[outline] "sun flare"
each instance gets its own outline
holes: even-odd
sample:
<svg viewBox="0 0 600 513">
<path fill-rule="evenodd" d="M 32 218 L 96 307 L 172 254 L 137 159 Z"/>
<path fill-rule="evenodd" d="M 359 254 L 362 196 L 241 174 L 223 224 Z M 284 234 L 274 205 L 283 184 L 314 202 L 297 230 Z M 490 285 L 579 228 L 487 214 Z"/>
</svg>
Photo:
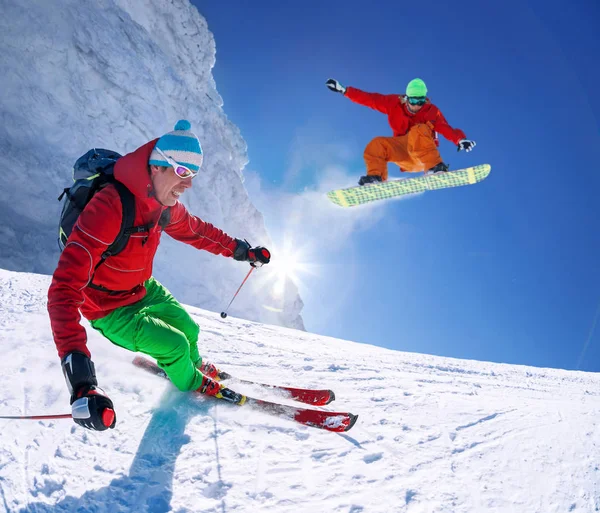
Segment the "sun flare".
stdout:
<svg viewBox="0 0 600 513">
<path fill-rule="evenodd" d="M 292 239 L 286 238 L 284 245 L 281 247 L 274 247 L 272 253 L 272 258 L 268 267 L 268 276 L 272 281 L 272 293 L 275 300 L 282 301 L 285 296 L 286 286 L 290 281 L 297 287 L 302 286 L 302 276 L 307 273 L 314 274 L 314 266 L 306 262 L 307 249 L 293 243 Z"/>
</svg>

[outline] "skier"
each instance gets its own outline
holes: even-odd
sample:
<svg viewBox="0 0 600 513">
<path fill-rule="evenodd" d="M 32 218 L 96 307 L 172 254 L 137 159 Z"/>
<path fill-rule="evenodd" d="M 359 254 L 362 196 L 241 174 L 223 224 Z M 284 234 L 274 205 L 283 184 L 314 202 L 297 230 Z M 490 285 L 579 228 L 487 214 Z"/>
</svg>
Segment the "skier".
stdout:
<svg viewBox="0 0 600 513">
<path fill-rule="evenodd" d="M 334 79 L 327 79 L 326 84 L 330 90 L 344 95 L 354 102 L 371 108 L 387 115 L 389 123 L 393 131 L 393 137 L 376 137 L 365 147 L 364 156 L 368 175 L 360 177 L 359 185 L 363 185 L 385 181 L 388 177 L 387 162 L 395 162 L 402 172 L 417 172 L 424 171 L 428 174 L 448 171 L 448 167 L 443 161 L 438 150 L 435 132 L 438 132 L 457 145 L 458 150 L 471 151 L 475 145 L 475 141 L 467 139 L 462 130 L 453 128 L 449 125 L 439 109 L 427 99 L 427 89 L 423 80 L 416 78 L 408 83 L 405 95 L 369 93 L 353 87 L 345 87 Z"/>
<path fill-rule="evenodd" d="M 135 197 L 135 224 L 150 227 L 145 234 L 133 233 L 123 251 L 104 260 L 104 253 L 116 238 L 121 228 L 123 207 L 115 185 L 105 186 L 94 195 L 79 216 L 58 262 L 48 293 L 48 308 L 52 331 L 71 398 L 73 421 L 89 429 L 104 430 L 115 426 L 116 418 L 112 401 L 98 386 L 84 327 L 80 323 L 80 313 L 90 321 L 91 325 L 113 343 L 128 350 L 144 353 L 154 358 L 177 388 L 183 391 L 198 390 L 206 394 L 219 396 L 222 386 L 217 382 L 219 371 L 200 356 L 197 344 L 200 328 L 178 301 L 152 275 L 153 260 L 160 241 L 162 229 L 173 238 L 214 254 L 249 262 L 255 268 L 270 262 L 270 253 L 265 247 L 251 247 L 246 241 L 232 238 L 221 230 L 190 214 L 179 200 L 199 171 L 203 157 L 201 146 L 188 121 L 182 120 L 175 125 L 175 130 L 149 142 L 118 160 L 114 167 L 114 178 L 125 185 Z"/>
</svg>

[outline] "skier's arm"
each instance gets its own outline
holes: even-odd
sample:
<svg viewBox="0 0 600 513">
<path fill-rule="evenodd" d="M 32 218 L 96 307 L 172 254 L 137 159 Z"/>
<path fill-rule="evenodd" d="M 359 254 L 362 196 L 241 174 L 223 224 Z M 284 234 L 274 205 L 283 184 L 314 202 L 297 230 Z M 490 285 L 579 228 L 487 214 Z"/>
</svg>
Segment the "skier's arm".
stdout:
<svg viewBox="0 0 600 513">
<path fill-rule="evenodd" d="M 81 316 L 78 309 L 84 300 L 83 290 L 91 280 L 96 266 L 101 260 L 101 255 L 115 239 L 120 229 L 122 210 L 121 203 L 118 195 L 109 193 L 109 188 L 105 188 L 94 196 L 79 217 L 65 248 L 61 254 L 48 291 L 48 309 L 51 327 L 60 359 L 69 353 L 76 351 L 90 357 L 85 329 L 80 323 Z"/>
<path fill-rule="evenodd" d="M 466 136 L 462 130 L 453 128 L 449 125 L 445 118 L 439 109 L 437 109 L 433 126 L 435 131 L 439 133 L 447 139 L 457 145 L 461 139 L 466 139 Z"/>
<path fill-rule="evenodd" d="M 385 95 L 377 93 L 369 93 L 353 87 L 348 86 L 346 89 L 345 96 L 355 103 L 365 106 L 386 114 L 391 103 L 397 101 L 398 95 Z"/>
<path fill-rule="evenodd" d="M 237 246 L 237 241 L 219 229 L 195 216 L 190 214 L 182 203 L 177 202 L 175 206 L 171 207 L 171 219 L 169 224 L 165 228 L 165 232 L 176 240 L 189 244 L 199 249 L 206 250 L 214 254 L 221 255 L 232 258 Z"/>
</svg>

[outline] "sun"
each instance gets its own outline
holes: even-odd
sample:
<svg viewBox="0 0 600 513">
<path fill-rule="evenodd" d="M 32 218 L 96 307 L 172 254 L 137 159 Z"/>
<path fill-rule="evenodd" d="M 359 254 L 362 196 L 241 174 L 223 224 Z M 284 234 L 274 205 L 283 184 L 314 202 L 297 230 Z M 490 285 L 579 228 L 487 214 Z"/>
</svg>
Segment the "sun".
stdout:
<svg viewBox="0 0 600 513">
<path fill-rule="evenodd" d="M 283 250 L 281 253 L 276 253 L 276 258 L 273 259 L 273 263 L 272 270 L 276 277 L 280 280 L 288 278 L 295 282 L 299 279 L 298 274 L 302 270 L 303 264 L 300 263 L 298 255 L 291 254 Z"/>
<path fill-rule="evenodd" d="M 283 246 L 273 248 L 271 261 L 267 267 L 268 271 L 267 275 L 271 282 L 273 300 L 281 301 L 285 298 L 286 286 L 290 281 L 299 288 L 302 286 L 302 276 L 305 274 L 314 274 L 313 266 L 305 261 L 309 252 L 306 247 L 302 247 L 294 243 L 290 237 L 285 237 Z"/>
</svg>

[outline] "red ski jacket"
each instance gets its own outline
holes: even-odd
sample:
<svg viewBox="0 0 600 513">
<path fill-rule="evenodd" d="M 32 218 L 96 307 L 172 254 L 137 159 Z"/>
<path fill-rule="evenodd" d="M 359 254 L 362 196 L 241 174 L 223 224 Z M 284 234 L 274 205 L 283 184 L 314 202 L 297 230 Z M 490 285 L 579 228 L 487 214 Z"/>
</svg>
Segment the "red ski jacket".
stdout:
<svg viewBox="0 0 600 513">
<path fill-rule="evenodd" d="M 109 257 L 94 271 L 103 253 L 119 234 L 122 218 L 122 207 L 119 195 L 115 187 L 110 184 L 95 194 L 79 217 L 58 262 L 48 293 L 48 308 L 53 335 L 60 358 L 73 351 L 79 351 L 90 356 L 85 329 L 80 323 L 80 313 L 89 320 L 102 318 L 117 308 L 134 303 L 142 299 L 146 293 L 143 283 L 151 277 L 154 257 L 159 244 L 162 231 L 157 222 L 165 208 L 154 196 L 152 183 L 148 170 L 148 160 L 158 138 L 117 160 L 114 170 L 115 178 L 124 184 L 135 196 L 135 226 L 155 223 L 148 233 L 132 234 L 123 252 Z M 177 202 L 171 209 L 169 223 L 163 230 L 175 239 L 212 253 L 232 257 L 237 245 L 236 240 L 213 226 L 190 214 L 181 203 Z M 93 276 L 93 284 L 109 290 L 104 291 L 89 287 Z"/>
<path fill-rule="evenodd" d="M 377 93 L 368 93 L 353 87 L 347 87 L 345 96 L 354 102 L 381 112 L 387 115 L 389 124 L 393 131 L 394 137 L 406 135 L 413 126 L 419 124 L 429 124 L 436 131 L 455 144 L 466 137 L 462 130 L 453 128 L 449 125 L 439 109 L 428 100 L 416 114 L 409 113 L 406 103 L 406 96 L 393 95 L 384 95 Z"/>
</svg>

